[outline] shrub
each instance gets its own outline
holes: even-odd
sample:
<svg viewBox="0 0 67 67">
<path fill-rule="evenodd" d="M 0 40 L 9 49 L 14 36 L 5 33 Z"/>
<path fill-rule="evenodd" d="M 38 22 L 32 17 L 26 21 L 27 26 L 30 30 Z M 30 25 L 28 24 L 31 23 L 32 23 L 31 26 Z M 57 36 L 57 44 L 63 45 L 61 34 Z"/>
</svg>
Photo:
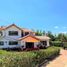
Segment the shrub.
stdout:
<svg viewBox="0 0 67 67">
<path fill-rule="evenodd" d="M 39 64 L 45 60 L 48 59 L 55 57 L 59 54 L 59 50 L 60 51 L 58 47 L 49 47 L 49 48 L 35 51 L 23 52 L 9 52 L 1 50 L 0 51 L 0 66 L 3 67 L 34 67 L 38 64 Z"/>
<path fill-rule="evenodd" d="M 59 56 L 60 49 L 57 47 L 48 47 L 50 48 L 40 50 L 38 51 L 34 51 L 35 55 L 36 53 L 35 59 L 37 63 L 40 63 L 47 59 L 50 59 L 56 57 L 58 54 Z"/>
<path fill-rule="evenodd" d="M 51 41 L 51 45 L 58 47 L 62 47 L 62 42 L 60 41 Z"/>
<path fill-rule="evenodd" d="M 67 42 L 64 42 L 63 44 L 63 48 L 67 48 Z"/>
</svg>

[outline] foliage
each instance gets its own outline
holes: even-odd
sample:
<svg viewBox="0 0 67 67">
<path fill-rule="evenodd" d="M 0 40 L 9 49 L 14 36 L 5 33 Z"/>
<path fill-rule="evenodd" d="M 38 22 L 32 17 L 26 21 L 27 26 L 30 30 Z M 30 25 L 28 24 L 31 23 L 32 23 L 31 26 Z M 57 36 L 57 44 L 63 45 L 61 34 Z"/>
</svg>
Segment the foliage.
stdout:
<svg viewBox="0 0 67 67">
<path fill-rule="evenodd" d="M 61 41 L 62 42 L 67 41 L 67 33 L 62 33 L 54 34 L 50 31 L 46 32 L 41 30 L 37 30 L 35 31 L 33 30 L 37 36 L 47 35 L 48 36 L 51 38 L 51 41 Z"/>
<path fill-rule="evenodd" d="M 67 39 L 67 35 L 62 33 L 59 33 L 57 37 L 57 41 L 58 40 L 62 42 L 66 41 Z"/>
<path fill-rule="evenodd" d="M 45 31 L 38 30 L 34 33 L 38 36 L 41 36 L 46 34 Z"/>
<path fill-rule="evenodd" d="M 0 51 L 0 67 L 34 67 L 38 64 L 39 64 L 46 59 L 48 59 L 49 57 L 49 59 L 53 57 L 55 57 L 59 54 L 59 50 L 60 51 L 58 47 L 49 47 L 49 48 L 36 51 L 22 52 L 9 52 L 1 50 Z"/>
<path fill-rule="evenodd" d="M 67 42 L 64 42 L 63 45 L 64 48 L 67 48 Z"/>
<path fill-rule="evenodd" d="M 62 47 L 62 45 L 63 45 L 61 41 L 51 41 L 51 45 L 54 46 L 58 47 Z"/>
<path fill-rule="evenodd" d="M 47 33 L 47 37 L 48 35 L 51 39 L 51 41 L 54 41 L 55 40 L 55 36 L 51 33 L 53 32 L 48 31 Z"/>
</svg>

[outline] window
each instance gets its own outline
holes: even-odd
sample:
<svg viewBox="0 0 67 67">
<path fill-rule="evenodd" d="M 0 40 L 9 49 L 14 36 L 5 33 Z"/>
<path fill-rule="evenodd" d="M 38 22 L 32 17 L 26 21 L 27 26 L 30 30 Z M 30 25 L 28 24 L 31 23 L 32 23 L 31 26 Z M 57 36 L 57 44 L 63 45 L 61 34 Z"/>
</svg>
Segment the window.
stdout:
<svg viewBox="0 0 67 67">
<path fill-rule="evenodd" d="M 15 36 L 18 35 L 18 31 L 9 31 L 9 35 L 11 36 Z"/>
<path fill-rule="evenodd" d="M 16 41 L 9 41 L 9 45 L 18 45 L 18 42 Z"/>
<path fill-rule="evenodd" d="M 0 41 L 0 45 L 4 45 L 4 42 L 2 41 Z"/>
<path fill-rule="evenodd" d="M 25 32 L 25 35 L 28 35 L 29 33 L 30 32 Z"/>
</svg>

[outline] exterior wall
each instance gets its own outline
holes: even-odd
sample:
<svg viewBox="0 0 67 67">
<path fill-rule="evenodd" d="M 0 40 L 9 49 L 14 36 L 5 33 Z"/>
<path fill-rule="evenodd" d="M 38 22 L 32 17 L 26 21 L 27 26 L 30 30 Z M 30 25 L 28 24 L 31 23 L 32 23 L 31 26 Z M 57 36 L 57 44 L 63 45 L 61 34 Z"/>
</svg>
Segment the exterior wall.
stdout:
<svg viewBox="0 0 67 67">
<path fill-rule="evenodd" d="M 48 39 L 47 41 L 47 47 L 49 47 L 50 46 L 49 41 Z"/>
<path fill-rule="evenodd" d="M 33 32 L 29 32 L 29 34 L 34 36 L 36 34 Z"/>
<path fill-rule="evenodd" d="M 0 33 L 0 37 L 1 37 L 5 35 L 5 34 L 4 30 L 0 31 L 2 32 L 2 36 L 1 35 Z"/>
<path fill-rule="evenodd" d="M 7 37 L 17 38 L 21 37 L 21 30 L 20 30 L 14 26 L 13 26 L 9 28 L 4 31 L 4 35 Z M 9 31 L 18 31 L 18 36 L 9 36 Z"/>
<path fill-rule="evenodd" d="M 34 48 L 37 48 L 37 44 L 38 46 L 40 42 L 35 42 L 34 44 Z"/>
<path fill-rule="evenodd" d="M 0 45 L 0 48 L 18 48 L 19 47 L 19 43 L 18 45 L 9 45 L 9 41 L 17 41 L 13 39 L 2 38 L 1 40 L 0 38 L 0 41 L 3 41 L 4 43 L 4 45 Z"/>
<path fill-rule="evenodd" d="M 23 41 L 19 41 L 20 47 L 23 46 L 25 46 L 22 48 L 26 48 L 25 42 Z"/>
<path fill-rule="evenodd" d="M 49 47 L 50 46 L 49 41 L 50 40 L 44 40 L 42 41 L 46 41 L 46 44 L 48 44 L 44 47 Z M 45 44 L 41 43 L 40 42 L 41 46 L 45 46 L 43 45 Z"/>
</svg>

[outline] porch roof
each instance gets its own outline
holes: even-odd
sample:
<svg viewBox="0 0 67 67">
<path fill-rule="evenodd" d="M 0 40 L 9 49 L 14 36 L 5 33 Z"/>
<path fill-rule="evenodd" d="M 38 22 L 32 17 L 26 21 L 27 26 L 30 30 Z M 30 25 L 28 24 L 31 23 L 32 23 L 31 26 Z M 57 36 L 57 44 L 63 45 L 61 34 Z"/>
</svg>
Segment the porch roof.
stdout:
<svg viewBox="0 0 67 67">
<path fill-rule="evenodd" d="M 50 40 L 50 37 L 49 37 L 45 35 L 46 36 L 34 36 L 37 38 L 41 40 Z"/>
<path fill-rule="evenodd" d="M 20 41 L 31 42 L 40 42 L 40 39 L 39 39 L 34 36 L 28 35 L 19 39 Z"/>
</svg>

